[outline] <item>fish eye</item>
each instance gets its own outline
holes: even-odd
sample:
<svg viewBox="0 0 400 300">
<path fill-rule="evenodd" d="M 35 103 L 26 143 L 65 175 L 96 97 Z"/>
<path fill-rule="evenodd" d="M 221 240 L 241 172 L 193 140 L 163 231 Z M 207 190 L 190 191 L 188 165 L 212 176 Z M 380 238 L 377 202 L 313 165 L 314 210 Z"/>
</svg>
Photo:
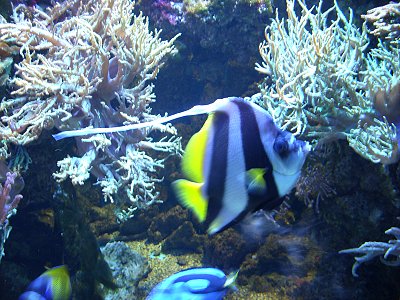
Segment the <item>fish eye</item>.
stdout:
<svg viewBox="0 0 400 300">
<path fill-rule="evenodd" d="M 274 143 L 273 148 L 280 156 L 284 157 L 288 155 L 290 149 L 289 144 L 285 137 L 281 135 L 277 137 Z"/>
</svg>

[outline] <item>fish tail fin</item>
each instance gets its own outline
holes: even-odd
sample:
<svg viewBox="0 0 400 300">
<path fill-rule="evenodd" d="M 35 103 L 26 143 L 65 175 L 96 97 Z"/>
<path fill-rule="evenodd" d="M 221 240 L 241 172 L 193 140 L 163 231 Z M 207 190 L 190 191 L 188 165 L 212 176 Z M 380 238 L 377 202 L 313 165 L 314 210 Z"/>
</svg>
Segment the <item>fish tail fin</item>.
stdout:
<svg viewBox="0 0 400 300">
<path fill-rule="evenodd" d="M 192 210 L 197 219 L 201 222 L 205 221 L 206 217 L 208 204 L 207 200 L 203 196 L 201 190 L 203 183 L 197 183 L 182 179 L 180 179 L 173 182 L 173 188 L 177 196 L 179 201 L 183 206 L 188 208 Z"/>
<path fill-rule="evenodd" d="M 240 270 L 239 269 L 235 271 L 230 273 L 227 277 L 226 281 L 224 285 L 224 288 L 229 287 L 233 289 L 234 290 L 236 290 L 235 282 L 237 278 L 238 274 Z"/>
</svg>

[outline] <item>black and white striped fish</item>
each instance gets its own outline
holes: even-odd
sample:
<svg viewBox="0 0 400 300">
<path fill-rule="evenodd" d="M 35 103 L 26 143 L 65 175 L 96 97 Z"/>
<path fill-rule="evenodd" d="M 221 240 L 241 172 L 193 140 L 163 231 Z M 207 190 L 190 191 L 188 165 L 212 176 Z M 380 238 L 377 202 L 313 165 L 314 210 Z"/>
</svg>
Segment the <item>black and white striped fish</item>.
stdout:
<svg viewBox="0 0 400 300">
<path fill-rule="evenodd" d="M 192 136 L 186 148 L 182 163 L 182 171 L 185 178 L 174 182 L 173 187 L 180 202 L 185 206 L 192 210 L 200 222 L 205 222 L 209 225 L 208 234 L 215 234 L 231 226 L 249 214 L 260 209 L 270 210 L 280 205 L 282 201 L 282 197 L 294 187 L 310 147 L 307 142 L 296 140 L 291 133 L 280 130 L 267 112 L 257 105 L 239 98 L 230 97 L 220 100 L 199 132 Z"/>
<path fill-rule="evenodd" d="M 77 130 L 65 131 L 52 136 L 57 140 L 72 137 L 84 136 L 93 134 L 121 132 L 149 127 L 168 122 L 184 117 L 203 114 L 210 114 L 201 130 L 190 139 L 183 157 L 182 168 L 185 179 L 175 181 L 173 185 L 179 200 L 185 206 L 191 209 L 201 222 L 205 221 L 209 224 L 208 233 L 213 234 L 221 231 L 239 221 L 249 214 L 260 209 L 269 210 L 275 208 L 282 202 L 281 197 L 290 192 L 297 180 L 310 147 L 307 142 L 297 140 L 288 132 L 280 130 L 266 111 L 254 103 L 247 102 L 240 98 L 230 97 L 217 100 L 211 104 L 195 106 L 188 110 L 147 122 L 106 128 L 85 128 Z"/>
</svg>

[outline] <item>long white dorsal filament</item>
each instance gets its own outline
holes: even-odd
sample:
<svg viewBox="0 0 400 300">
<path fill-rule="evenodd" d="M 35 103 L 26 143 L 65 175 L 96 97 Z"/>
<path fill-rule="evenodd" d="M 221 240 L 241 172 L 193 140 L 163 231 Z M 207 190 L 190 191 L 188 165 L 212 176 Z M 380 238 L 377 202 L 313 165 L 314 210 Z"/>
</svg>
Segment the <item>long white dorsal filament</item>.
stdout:
<svg viewBox="0 0 400 300">
<path fill-rule="evenodd" d="M 188 116 L 206 114 L 217 111 L 218 109 L 233 98 L 224 98 L 222 99 L 218 99 L 211 104 L 203 105 L 197 105 L 185 111 L 179 113 L 164 117 L 148 122 L 127 125 L 115 127 L 105 128 L 94 128 L 90 127 L 76 130 L 64 131 L 53 135 L 53 138 L 58 141 L 65 138 L 107 133 L 120 132 L 154 126 L 155 125 L 165 123 L 177 119 Z"/>
</svg>

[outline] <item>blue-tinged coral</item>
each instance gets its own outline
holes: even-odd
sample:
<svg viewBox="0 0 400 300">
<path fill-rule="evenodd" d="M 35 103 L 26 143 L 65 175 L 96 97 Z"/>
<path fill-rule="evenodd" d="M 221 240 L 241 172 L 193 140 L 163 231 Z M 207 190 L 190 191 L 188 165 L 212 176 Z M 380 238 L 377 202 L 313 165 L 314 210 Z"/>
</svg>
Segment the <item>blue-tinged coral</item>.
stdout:
<svg viewBox="0 0 400 300">
<path fill-rule="evenodd" d="M 346 139 L 351 147 L 362 156 L 374 162 L 390 163 L 398 160 L 398 150 L 395 127 L 374 109 L 372 101 L 373 95 L 379 90 L 390 90 L 399 80 L 399 50 L 395 47 L 381 43 L 375 48 L 368 52 L 369 38 L 365 23 L 358 29 L 354 24 L 351 8 L 347 18 L 335 1 L 334 6 L 323 12 L 321 0 L 317 6 L 308 7 L 303 0 L 294 1 L 288 0 L 287 5 L 288 18 L 282 20 L 277 16 L 265 30 L 265 40 L 260 46 L 260 52 L 263 62 L 257 65 L 257 70 L 273 81 L 270 85 L 267 80 L 260 86 L 263 97 L 262 102 L 281 127 L 308 138 L 314 142 Z M 302 11 L 300 16 L 296 11 L 298 7 Z"/>
<path fill-rule="evenodd" d="M 175 53 L 174 42 L 178 35 L 169 40 L 161 40 L 160 31 L 151 31 L 146 16 L 133 14 L 134 2 L 129 0 L 109 1 L 85 1 L 68 0 L 62 3 L 58 2 L 44 10 L 37 5 L 27 8 L 23 3 L 14 8 L 12 24 L 3 19 L 0 22 L 0 44 L 18 46 L 22 61 L 15 65 L 16 73 L 11 82 L 12 88 L 10 97 L 0 104 L 1 117 L 0 136 L 9 143 L 28 144 L 40 137 L 42 131 L 54 128 L 60 130 L 77 129 L 88 126 L 106 127 L 152 120 L 158 117 L 151 113 L 150 104 L 155 101 L 152 83 L 169 54 Z M 91 174 L 95 176 L 106 200 L 127 202 L 133 207 L 120 215 L 122 219 L 130 216 L 136 208 L 142 208 L 160 200 L 154 185 L 162 180 L 156 173 L 163 167 L 164 159 L 149 153 L 155 151 L 168 154 L 180 154 L 180 140 L 172 126 L 158 126 L 150 129 L 136 130 L 125 134 L 99 135 L 88 138 L 76 138 L 78 157 L 69 156 L 58 162 L 59 170 L 54 176 L 58 182 L 70 178 L 74 184 L 83 184 Z M 162 135 L 158 140 L 150 136 L 152 131 L 161 131 Z"/>
<path fill-rule="evenodd" d="M 346 249 L 338 252 L 344 254 L 348 254 L 361 255 L 355 257 L 355 262 L 353 266 L 352 271 L 353 276 L 358 277 L 357 270 L 360 265 L 375 258 L 375 257 L 379 257 L 381 262 L 389 266 L 400 266 L 400 228 L 392 227 L 384 232 L 389 235 L 393 235 L 396 239 L 385 242 L 366 242 L 357 248 Z"/>
<path fill-rule="evenodd" d="M 400 25 L 399 21 L 400 11 L 400 3 L 392 2 L 391 3 L 368 10 L 366 14 L 362 16 L 364 19 L 373 25 L 373 29 L 371 30 L 371 34 L 375 35 L 381 38 L 388 40 L 392 43 L 398 44 L 400 35 Z"/>
</svg>

